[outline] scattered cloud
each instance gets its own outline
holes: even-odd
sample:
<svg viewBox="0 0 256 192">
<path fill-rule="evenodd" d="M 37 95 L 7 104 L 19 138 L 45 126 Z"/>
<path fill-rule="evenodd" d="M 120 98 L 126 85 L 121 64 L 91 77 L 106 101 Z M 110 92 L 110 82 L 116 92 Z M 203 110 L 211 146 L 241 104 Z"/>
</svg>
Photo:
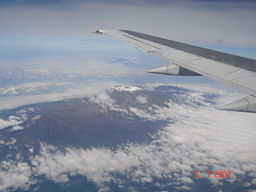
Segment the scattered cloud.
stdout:
<svg viewBox="0 0 256 192">
<path fill-rule="evenodd" d="M 115 100 L 114 100 L 107 94 L 106 90 L 105 90 L 101 92 L 96 95 L 93 95 L 89 97 L 90 102 L 95 103 L 101 106 L 101 107 L 103 111 L 104 112 L 106 112 L 109 108 L 109 110 L 114 111 L 127 113 L 129 112 L 125 109 L 120 108 L 115 102 Z"/>
<path fill-rule="evenodd" d="M 0 190 L 3 191 L 9 191 L 6 189 L 10 188 L 15 189 L 21 188 L 26 189 L 29 185 L 33 183 L 32 178 L 31 180 L 32 172 L 31 167 L 26 163 L 17 163 L 10 161 L 2 161 L 4 162 L 0 162 L 1 167 L 0 170 Z"/>
<path fill-rule="evenodd" d="M 27 119 L 26 116 L 9 116 L 8 119 L 4 120 L 5 119 L 0 119 L 0 130 L 3 129 L 10 127 L 12 127 L 12 130 L 19 130 L 23 129 L 23 127 L 19 125 L 22 124 Z"/>
<path fill-rule="evenodd" d="M 195 183 L 194 171 L 199 171 L 201 177 L 209 180 L 213 186 L 222 186 L 224 181 L 229 183 L 240 182 L 245 182 L 240 177 L 250 173 L 246 186 L 252 189 L 256 182 L 255 154 L 256 150 L 255 114 L 224 111 L 216 110 L 207 98 L 206 94 L 215 92 L 217 94 L 222 91 L 213 88 L 201 87 L 198 94 L 195 86 L 195 92 L 190 92 L 180 93 L 179 98 L 182 102 L 175 102 L 171 99 L 167 102 L 165 107 L 156 107 L 146 110 L 142 110 L 134 112 L 135 108 L 128 111 L 140 116 L 142 112 L 146 119 L 151 120 L 153 109 L 154 117 L 164 119 L 169 123 L 166 127 L 160 130 L 154 136 L 154 140 L 148 144 L 131 144 L 114 149 L 106 148 L 102 147 L 98 148 L 85 149 L 70 147 L 66 147 L 66 152 L 60 151 L 55 147 L 45 143 L 41 145 L 41 149 L 40 154 L 31 157 L 33 168 L 25 163 L 20 162 L 4 164 L 7 168 L 0 171 L 0 179 L 2 190 L 12 186 L 26 187 L 31 179 L 33 175 L 42 175 L 51 180 L 57 183 L 68 182 L 70 177 L 78 175 L 83 176 L 90 181 L 98 185 L 99 188 L 105 189 L 110 181 L 122 185 L 128 180 L 136 183 L 153 184 L 154 186 L 165 187 L 171 186 L 177 189 L 190 190 Z M 206 171 L 223 171 L 228 170 L 234 172 L 230 178 L 220 179 L 212 177 L 208 178 Z M 108 104 L 112 106 L 118 107 L 114 100 L 104 93 L 96 98 L 92 99 L 91 102 Z M 11 182 L 16 174 L 19 175 L 18 182 Z M 123 179 L 117 179 L 121 175 Z M 156 90 L 157 86 L 151 87 Z M 5 180 L 7 174 L 9 179 Z M 189 90 L 193 90 L 192 85 Z M 169 120 L 171 116 L 172 121 Z"/>
<path fill-rule="evenodd" d="M 136 98 L 139 103 L 143 104 L 147 103 L 147 98 L 142 96 L 137 96 Z"/>
</svg>

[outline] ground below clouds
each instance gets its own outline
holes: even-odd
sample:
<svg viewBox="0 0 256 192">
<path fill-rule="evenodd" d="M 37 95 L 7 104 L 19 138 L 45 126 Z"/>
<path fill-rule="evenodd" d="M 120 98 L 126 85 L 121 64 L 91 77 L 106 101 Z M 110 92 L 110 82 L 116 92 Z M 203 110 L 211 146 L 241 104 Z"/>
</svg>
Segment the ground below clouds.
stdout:
<svg viewBox="0 0 256 192">
<path fill-rule="evenodd" d="M 12 110 L 1 110 L 0 139 L 0 191 L 6 191 L 82 191 L 86 190 L 93 191 L 219 191 L 241 191 L 256 190 L 256 166 L 255 119 L 255 114 L 220 111 L 213 108 L 219 98 L 225 98 L 226 92 L 218 89 L 197 86 L 171 85 L 147 85 L 140 87 L 117 85 L 100 93 L 82 98 L 72 99 L 49 103 L 44 103 L 25 106 Z M 219 179 L 213 176 L 209 179 L 206 171 L 223 171 L 228 170 L 233 172 L 230 178 Z M 201 178 L 194 178 L 194 171 L 199 171 Z"/>
</svg>

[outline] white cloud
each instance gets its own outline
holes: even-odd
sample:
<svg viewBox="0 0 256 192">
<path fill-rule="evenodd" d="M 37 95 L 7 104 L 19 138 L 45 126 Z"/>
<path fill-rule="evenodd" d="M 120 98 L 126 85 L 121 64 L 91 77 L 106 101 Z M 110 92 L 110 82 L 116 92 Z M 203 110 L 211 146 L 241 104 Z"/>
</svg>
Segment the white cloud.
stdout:
<svg viewBox="0 0 256 192">
<path fill-rule="evenodd" d="M 15 129 L 14 127 L 19 128 L 21 128 L 20 124 L 22 124 L 26 119 L 26 117 L 14 116 L 9 116 L 7 120 L 1 119 L 0 120 L 0 130 L 3 129 L 10 127 L 13 127 Z"/>
<path fill-rule="evenodd" d="M 29 82 L 31 83 L 26 83 L 13 86 L 6 87 L 4 88 L 0 88 L 0 95 L 15 95 L 19 94 L 34 93 L 36 91 L 40 90 L 44 90 L 50 87 L 56 86 L 60 86 L 70 84 L 67 82 L 33 82 Z"/>
<path fill-rule="evenodd" d="M 13 137 L 7 142 L 4 143 L 7 145 L 13 145 L 18 141 Z"/>
<path fill-rule="evenodd" d="M 143 110 L 137 109 L 139 108 L 131 107 L 129 109 L 130 112 L 141 118 L 143 118 L 149 120 L 153 120 L 151 121 L 155 120 L 159 120 L 159 116 L 156 116 L 147 112 Z"/>
<path fill-rule="evenodd" d="M 32 122 L 37 120 L 41 118 L 41 115 L 35 115 L 31 120 Z"/>
<path fill-rule="evenodd" d="M 105 91 L 103 92 L 102 92 L 96 95 L 94 95 L 89 98 L 91 102 L 101 105 L 104 109 L 107 105 L 109 107 L 113 107 L 115 106 L 114 101 Z"/>
<path fill-rule="evenodd" d="M 142 96 L 137 96 L 136 98 L 139 103 L 143 104 L 147 103 L 147 98 Z"/>
<path fill-rule="evenodd" d="M 90 102 L 95 103 L 101 106 L 103 110 L 103 112 L 106 112 L 109 108 L 109 110 L 114 111 L 127 113 L 129 112 L 125 109 L 120 108 L 111 97 L 107 94 L 106 90 L 104 91 L 103 91 L 97 94 L 98 95 L 93 95 L 89 97 Z"/>
<path fill-rule="evenodd" d="M 57 92 L 45 94 L 33 95 L 26 95 L 16 96 L 8 97 L 10 96 L 0 98 L 0 110 L 7 109 L 17 108 L 17 107 L 25 105 L 38 103 L 43 102 L 50 102 L 74 98 L 78 98 L 95 94 L 96 93 L 106 89 L 112 86 L 114 82 L 106 82 L 100 83 L 93 81 L 89 82 L 87 82 L 87 84 L 66 89 L 62 92 Z"/>
<path fill-rule="evenodd" d="M 30 167 L 25 163 L 19 163 L 3 161 L 3 162 L 0 163 L 1 167 L 0 176 L 0 190 L 3 191 L 9 191 L 6 189 L 10 188 L 15 189 L 22 187 L 20 188 L 25 188 L 32 184 L 33 182 L 31 178 L 31 167 Z"/>
<path fill-rule="evenodd" d="M 13 131 L 17 131 L 22 130 L 25 128 L 19 125 L 15 125 L 17 126 L 13 126 L 11 130 Z"/>
<path fill-rule="evenodd" d="M 138 91 L 143 89 L 140 88 L 135 86 L 125 85 L 117 85 L 113 86 L 112 90 L 121 91 L 133 92 Z"/>
</svg>

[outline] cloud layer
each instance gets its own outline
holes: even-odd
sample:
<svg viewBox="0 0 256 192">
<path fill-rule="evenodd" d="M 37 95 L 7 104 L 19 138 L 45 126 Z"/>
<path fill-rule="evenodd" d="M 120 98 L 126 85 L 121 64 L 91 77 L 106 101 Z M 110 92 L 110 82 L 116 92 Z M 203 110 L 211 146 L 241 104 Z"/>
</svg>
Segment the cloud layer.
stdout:
<svg viewBox="0 0 256 192">
<path fill-rule="evenodd" d="M 118 186 L 126 187 L 127 183 L 136 190 L 136 186 L 141 185 L 153 186 L 160 190 L 162 189 L 173 188 L 177 190 L 195 190 L 195 186 L 204 178 L 210 182 L 209 186 L 215 189 L 221 189 L 229 184 L 238 183 L 242 189 L 254 189 L 256 185 L 256 168 L 255 164 L 256 158 L 255 139 L 256 135 L 255 128 L 255 114 L 221 111 L 214 109 L 211 102 L 215 99 L 210 99 L 206 96 L 214 94 L 220 95 L 225 93 L 217 89 L 190 87 L 191 91 L 176 93 L 178 97 L 172 96 L 164 108 L 154 104 L 146 110 L 139 109 L 139 107 L 129 111 L 119 106 L 119 110 L 114 99 L 109 97 L 97 97 L 97 103 L 102 103 L 111 110 L 118 110 L 122 113 L 129 112 L 142 117 L 151 122 L 157 119 L 165 120 L 170 123 L 163 129 L 158 131 L 151 143 L 147 144 L 130 144 L 114 149 L 100 147 L 102 148 L 81 149 L 70 147 L 66 148 L 64 152 L 59 150 L 55 147 L 45 143 L 41 145 L 41 150 L 39 154 L 31 156 L 32 167 L 22 161 L 12 162 L 1 162 L 0 181 L 1 190 L 7 189 L 8 187 L 25 188 L 37 182 L 33 179 L 35 175 L 41 175 L 57 183 L 64 183 L 69 181 L 70 177 L 79 175 L 96 184 L 100 190 L 111 190 L 108 183 L 113 183 Z M 225 171 L 224 170 L 232 171 L 231 178 L 220 179 L 213 176 L 209 179 L 205 171 Z M 201 178 L 196 180 L 194 177 L 194 171 L 199 171 Z M 14 182 L 15 175 L 19 175 L 18 182 Z M 157 89 L 158 86 L 151 86 L 150 89 Z M 143 104 L 148 101 L 143 99 Z M 227 190 L 233 191 L 231 188 Z"/>
</svg>

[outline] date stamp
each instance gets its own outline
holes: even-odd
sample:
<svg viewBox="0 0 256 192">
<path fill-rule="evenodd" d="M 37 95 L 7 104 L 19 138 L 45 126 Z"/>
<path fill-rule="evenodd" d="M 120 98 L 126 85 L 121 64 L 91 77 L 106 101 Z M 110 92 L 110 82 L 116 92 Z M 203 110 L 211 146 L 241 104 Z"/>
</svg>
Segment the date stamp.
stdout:
<svg viewBox="0 0 256 192">
<path fill-rule="evenodd" d="M 230 178 L 233 173 L 232 171 L 216 171 L 214 172 L 210 171 L 202 172 L 198 171 L 194 171 L 194 178 L 200 178 L 200 175 L 204 173 L 204 174 L 206 173 L 209 179 L 210 178 Z"/>
</svg>

